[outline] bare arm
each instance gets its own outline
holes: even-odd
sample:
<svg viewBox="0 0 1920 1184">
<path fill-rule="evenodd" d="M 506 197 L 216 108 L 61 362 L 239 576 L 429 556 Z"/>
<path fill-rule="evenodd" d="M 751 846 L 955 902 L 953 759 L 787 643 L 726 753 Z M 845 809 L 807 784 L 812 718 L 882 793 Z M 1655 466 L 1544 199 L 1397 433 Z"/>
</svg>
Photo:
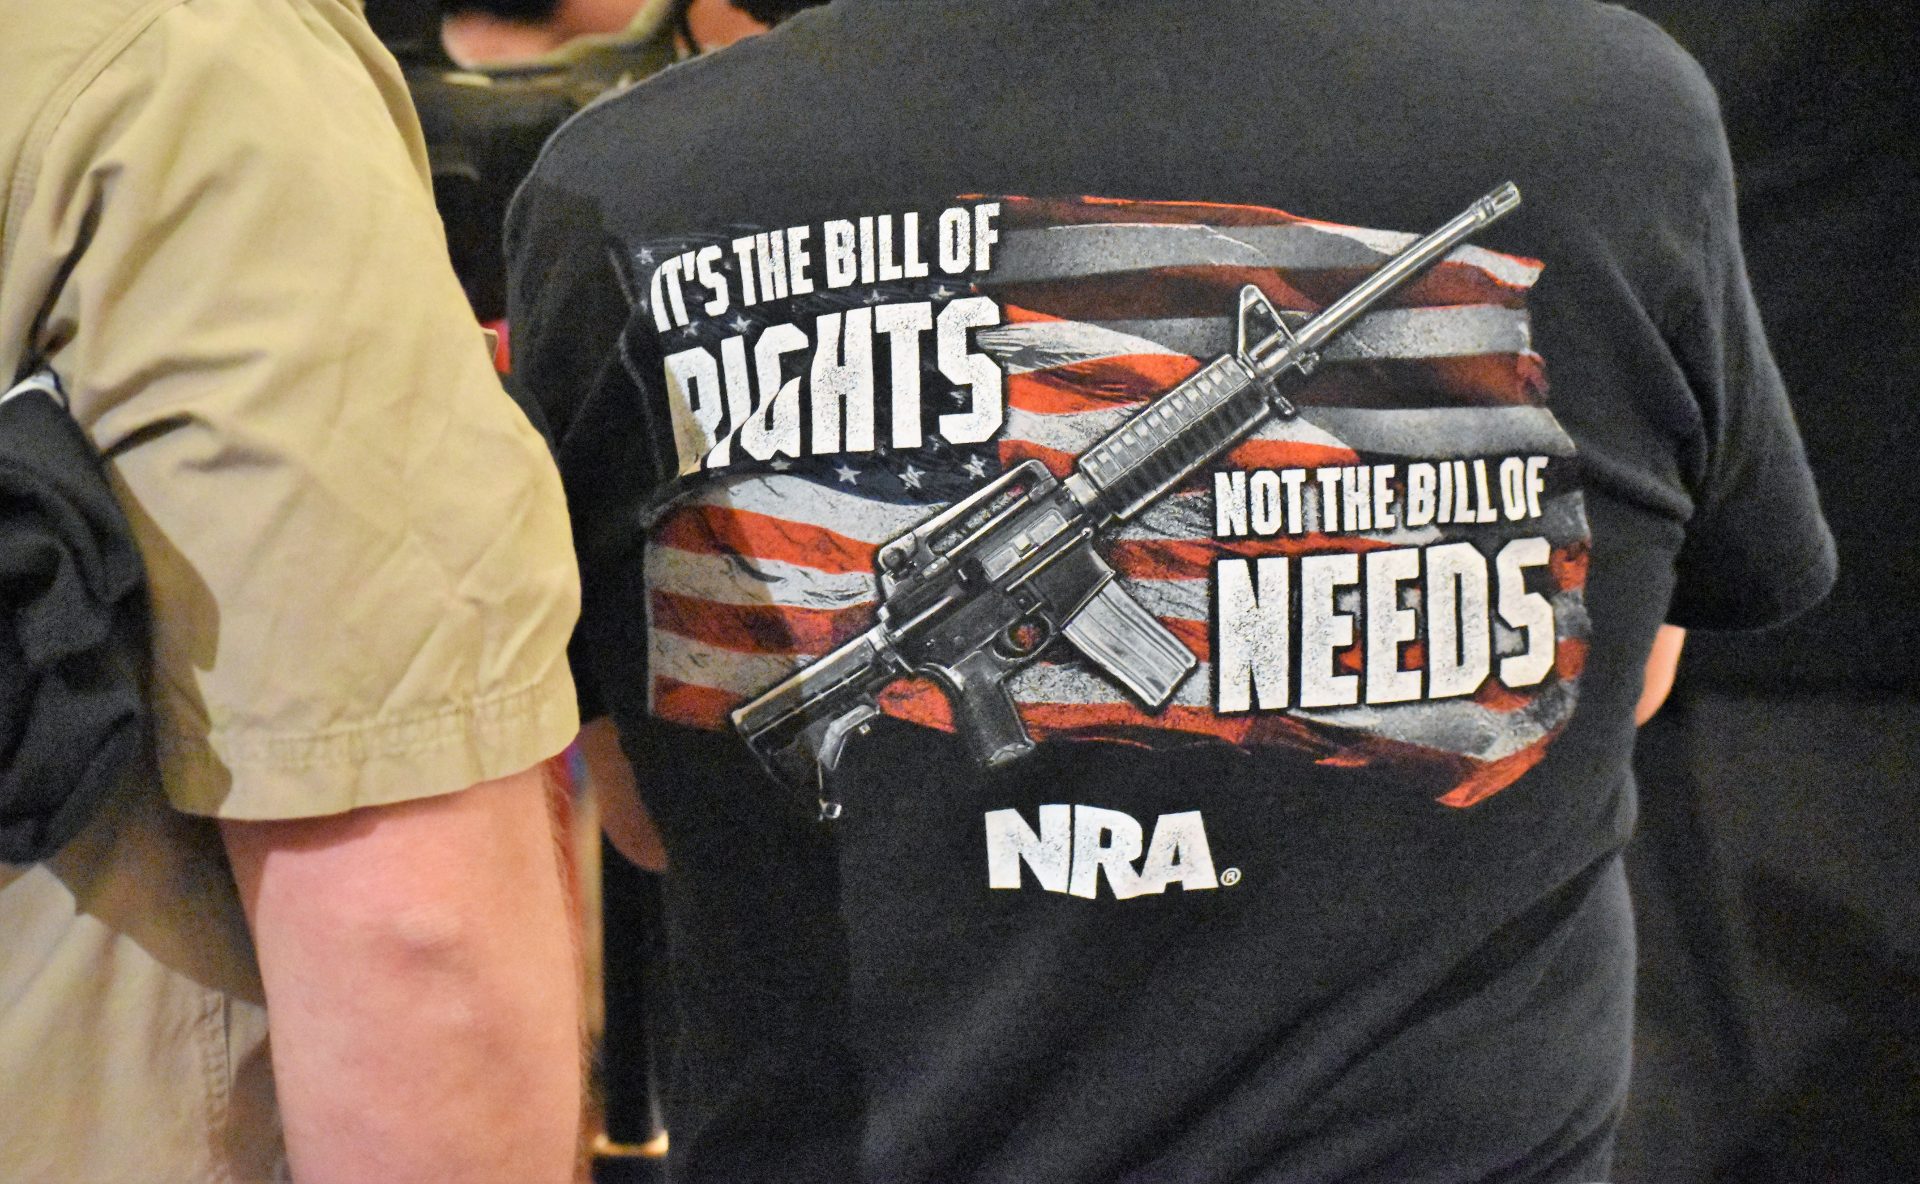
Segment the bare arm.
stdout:
<svg viewBox="0 0 1920 1184">
<path fill-rule="evenodd" d="M 1635 709 L 1635 724 L 1644 724 L 1657 712 L 1666 699 L 1674 683 L 1679 659 L 1687 632 L 1681 627 L 1663 624 L 1655 638 L 1645 670 L 1642 693 Z"/>
<path fill-rule="evenodd" d="M 603 829 L 615 848 L 637 867 L 657 873 L 665 871 L 668 860 L 660 834 L 640 796 L 632 767 L 620 746 L 618 732 L 610 718 L 600 717 L 583 725 L 578 741 L 592 791 L 598 796 Z"/>
<path fill-rule="evenodd" d="M 312 819 L 220 824 L 255 937 L 267 996 L 273 1062 L 294 1175 L 303 1184 L 343 1181 L 556 1184 L 573 1178 L 581 1102 L 577 965 L 543 779 L 537 768 L 448 795 Z"/>
</svg>

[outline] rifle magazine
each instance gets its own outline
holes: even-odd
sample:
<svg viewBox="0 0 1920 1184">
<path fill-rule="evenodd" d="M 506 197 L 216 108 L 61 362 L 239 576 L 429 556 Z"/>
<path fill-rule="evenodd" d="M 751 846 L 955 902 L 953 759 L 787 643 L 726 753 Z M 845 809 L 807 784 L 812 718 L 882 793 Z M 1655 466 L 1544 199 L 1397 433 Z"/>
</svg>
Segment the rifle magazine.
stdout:
<svg viewBox="0 0 1920 1184">
<path fill-rule="evenodd" d="M 1116 582 L 1108 582 L 1060 631 L 1086 657 L 1150 709 L 1163 707 L 1198 664 L 1194 654 Z"/>
</svg>

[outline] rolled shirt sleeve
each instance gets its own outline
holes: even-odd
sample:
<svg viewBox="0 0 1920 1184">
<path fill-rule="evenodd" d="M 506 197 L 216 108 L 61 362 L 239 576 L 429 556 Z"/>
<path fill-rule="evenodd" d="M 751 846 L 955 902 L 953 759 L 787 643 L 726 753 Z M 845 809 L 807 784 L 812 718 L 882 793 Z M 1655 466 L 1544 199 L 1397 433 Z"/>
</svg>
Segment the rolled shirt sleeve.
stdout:
<svg viewBox="0 0 1920 1184">
<path fill-rule="evenodd" d="M 577 580 L 560 486 L 542 441 L 502 391 L 451 268 L 425 175 L 423 148 L 397 71 L 356 12 L 342 4 L 262 5 L 250 0 L 155 4 L 152 22 L 97 67 L 55 117 L 8 238 L 52 244 L 35 257 L 7 260 L 7 287 L 37 266 L 47 271 L 31 345 L 67 382 L 77 415 L 109 460 L 152 578 L 158 744 L 167 796 L 184 811 L 241 819 L 309 816 L 442 793 L 526 767 L 564 747 L 578 724 L 564 650 L 578 610 Z"/>
</svg>

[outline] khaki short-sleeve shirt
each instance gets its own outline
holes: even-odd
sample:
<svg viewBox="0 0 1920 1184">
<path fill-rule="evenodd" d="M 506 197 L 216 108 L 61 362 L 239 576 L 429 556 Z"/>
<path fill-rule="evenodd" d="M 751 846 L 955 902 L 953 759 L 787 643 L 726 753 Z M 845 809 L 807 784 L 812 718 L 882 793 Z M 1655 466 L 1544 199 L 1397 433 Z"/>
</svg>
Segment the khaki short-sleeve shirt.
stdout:
<svg viewBox="0 0 1920 1184">
<path fill-rule="evenodd" d="M 279 1159 L 255 966 L 215 828 L 205 820 L 306 817 L 443 793 L 524 768 L 564 747 L 578 725 L 564 651 L 579 601 L 560 486 L 540 439 L 501 391 L 450 266 L 428 187 L 424 147 L 397 71 L 357 10 L 340 0 L 0 0 L 0 380 L 43 362 L 58 372 L 127 509 L 151 578 L 159 776 L 130 788 L 69 850 L 42 866 L 0 869 L 0 1180 L 72 1183 L 270 1178 Z"/>
</svg>

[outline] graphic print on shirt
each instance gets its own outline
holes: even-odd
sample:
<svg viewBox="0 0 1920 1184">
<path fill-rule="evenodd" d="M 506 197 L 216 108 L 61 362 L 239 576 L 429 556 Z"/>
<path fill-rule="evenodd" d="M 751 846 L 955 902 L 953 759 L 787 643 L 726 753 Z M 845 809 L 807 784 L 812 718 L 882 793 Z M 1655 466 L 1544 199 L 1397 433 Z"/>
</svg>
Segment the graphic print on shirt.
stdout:
<svg viewBox="0 0 1920 1184">
<path fill-rule="evenodd" d="M 1397 253 L 1438 237 L 1333 225 L 1247 205 L 1010 197 L 649 244 L 632 255 L 639 319 L 658 339 L 649 386 L 665 390 L 679 464 L 646 548 L 651 712 L 672 723 L 738 731 L 776 775 L 805 791 L 880 714 L 960 734 L 983 765 L 1016 761 L 1035 741 L 1222 742 L 1326 765 L 1385 767 L 1448 807 L 1471 807 L 1534 766 L 1572 713 L 1589 630 L 1583 602 L 1588 533 L 1569 440 L 1546 405 L 1545 363 L 1531 350 L 1525 300 L 1541 265 L 1466 244 L 1460 216 L 1443 258 L 1371 293 L 1356 317 L 1326 329 Z"/>
</svg>

